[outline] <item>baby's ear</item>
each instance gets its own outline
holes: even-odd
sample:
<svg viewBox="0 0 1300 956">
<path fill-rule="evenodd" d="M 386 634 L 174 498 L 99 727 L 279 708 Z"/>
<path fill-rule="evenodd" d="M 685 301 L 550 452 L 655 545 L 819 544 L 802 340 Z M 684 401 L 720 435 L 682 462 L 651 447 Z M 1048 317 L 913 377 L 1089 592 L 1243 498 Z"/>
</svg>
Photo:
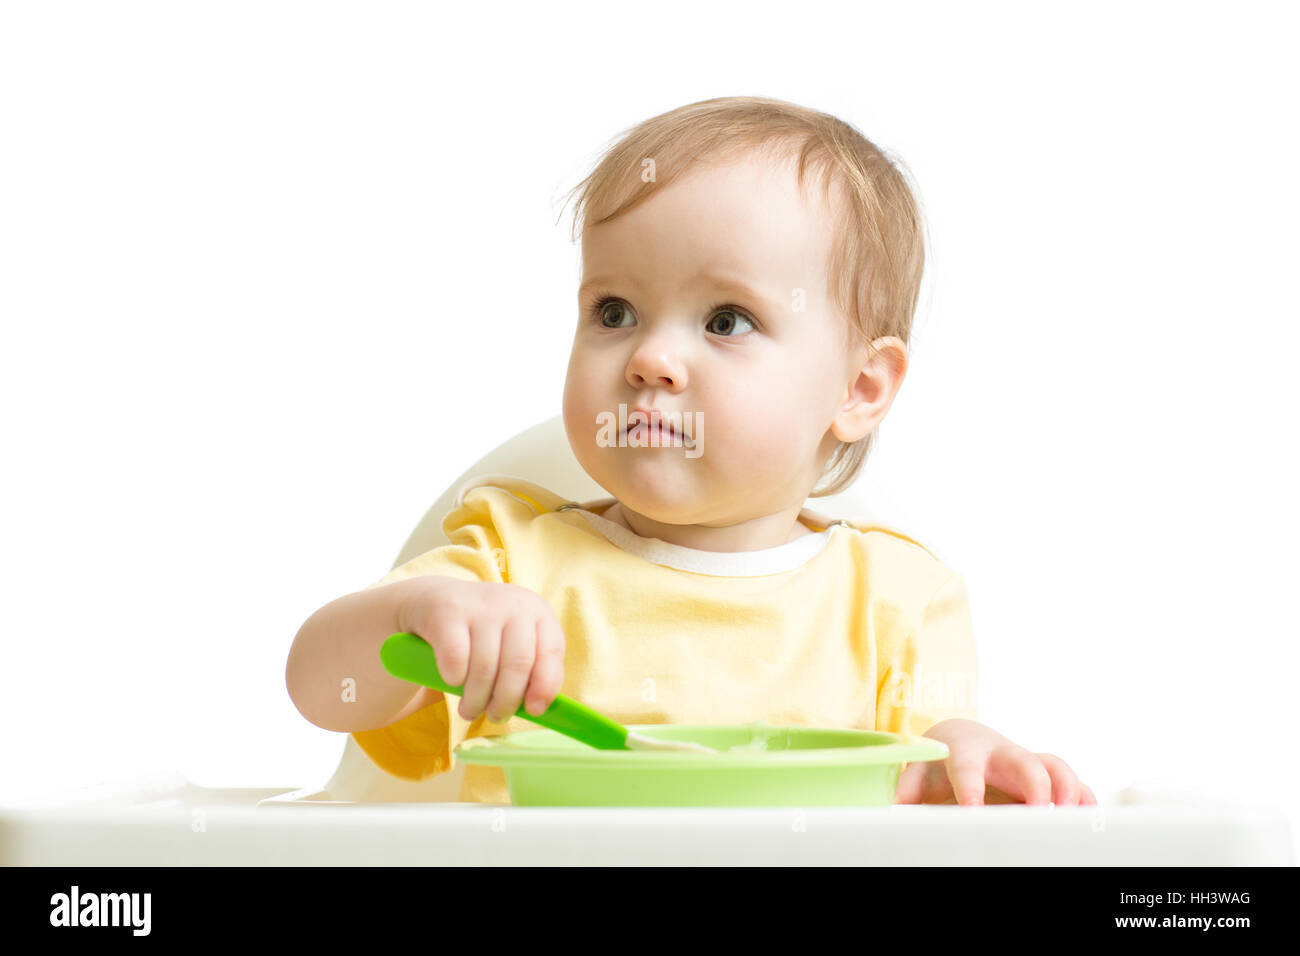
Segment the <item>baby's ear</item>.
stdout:
<svg viewBox="0 0 1300 956">
<path fill-rule="evenodd" d="M 896 381 L 894 387 L 895 393 L 901 384 L 909 365 L 908 345 L 901 339 L 895 336 L 883 336 L 872 341 L 869 353 L 869 361 L 872 366 L 887 366 L 890 374 Z"/>
<path fill-rule="evenodd" d="M 896 337 L 888 336 L 873 340 L 870 348 L 861 350 L 854 360 L 861 358 L 862 364 L 854 378 L 848 383 L 844 400 L 832 424 L 832 430 L 839 440 L 850 443 L 862 439 L 871 433 L 884 418 L 902 382 L 908 363 L 906 344 Z"/>
</svg>

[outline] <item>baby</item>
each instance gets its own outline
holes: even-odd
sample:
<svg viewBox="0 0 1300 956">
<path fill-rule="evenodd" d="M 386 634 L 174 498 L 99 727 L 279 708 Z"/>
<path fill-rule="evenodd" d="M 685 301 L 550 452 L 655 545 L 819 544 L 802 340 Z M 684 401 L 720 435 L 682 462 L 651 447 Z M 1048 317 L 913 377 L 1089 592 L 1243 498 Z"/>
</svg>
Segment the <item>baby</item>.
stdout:
<svg viewBox="0 0 1300 956">
<path fill-rule="evenodd" d="M 563 398 L 563 421 L 573 453 L 587 474 L 613 497 L 580 504 L 514 475 L 481 476 L 463 486 L 442 525 L 450 543 L 410 560 L 370 586 L 323 606 L 301 626 L 285 670 L 289 692 L 304 718 L 323 728 L 349 733 L 377 765 L 395 776 L 420 781 L 452 767 L 451 749 L 470 736 L 536 728 L 516 712 L 542 713 L 560 691 L 626 724 L 685 723 L 844 726 L 931 737 L 949 746 L 949 759 L 908 765 L 898 781 L 898 803 L 1095 804 L 1094 794 L 1058 756 L 1027 751 L 975 719 L 975 653 L 963 580 L 922 545 L 895 530 L 844 519 L 831 521 L 802 507 L 808 497 L 837 493 L 854 482 L 903 379 L 924 257 L 921 218 L 900 169 L 854 129 L 831 116 L 777 100 L 733 96 L 695 103 L 647 120 L 623 134 L 578 187 L 582 258 L 579 311 Z M 399 630 L 429 641 L 444 679 L 464 692 L 454 710 L 443 693 L 390 677 L 380 664 L 378 647 Z M 460 799 L 510 802 L 499 767 L 468 766 Z"/>
</svg>

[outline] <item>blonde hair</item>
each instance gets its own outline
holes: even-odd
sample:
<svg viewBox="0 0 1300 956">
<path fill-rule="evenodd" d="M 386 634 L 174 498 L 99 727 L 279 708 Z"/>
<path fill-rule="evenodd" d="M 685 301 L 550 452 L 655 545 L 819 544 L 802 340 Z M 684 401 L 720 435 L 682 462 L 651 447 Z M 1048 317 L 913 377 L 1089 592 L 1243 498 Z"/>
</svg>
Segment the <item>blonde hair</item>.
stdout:
<svg viewBox="0 0 1300 956">
<path fill-rule="evenodd" d="M 871 354 L 873 339 L 892 335 L 908 343 L 924 265 L 924 222 L 903 167 L 850 125 L 833 116 L 780 100 L 758 97 L 720 97 L 683 106 L 643 121 L 617 135 L 588 175 L 568 193 L 577 193 L 572 240 L 588 226 L 608 222 L 636 207 L 701 161 L 754 150 L 775 156 L 798 157 L 797 181 L 801 189 L 809 172 L 820 179 L 827 206 L 833 210 L 835 237 L 828 262 L 830 299 L 848 319 L 847 347 L 864 346 Z M 854 443 L 841 442 L 829 459 L 821 477 L 833 476 L 827 486 L 812 489 L 812 498 L 838 493 L 855 482 L 873 445 L 876 430 Z M 642 178 L 643 161 L 653 159 L 654 175 L 650 182 Z M 837 205 L 831 195 L 838 186 L 842 199 Z"/>
</svg>

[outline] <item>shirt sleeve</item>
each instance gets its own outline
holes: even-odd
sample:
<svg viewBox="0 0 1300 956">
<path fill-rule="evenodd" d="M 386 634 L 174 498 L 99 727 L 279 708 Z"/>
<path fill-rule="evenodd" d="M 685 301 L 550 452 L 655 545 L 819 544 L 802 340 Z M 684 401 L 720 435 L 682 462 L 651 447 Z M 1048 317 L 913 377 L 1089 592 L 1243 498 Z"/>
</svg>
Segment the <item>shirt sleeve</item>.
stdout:
<svg viewBox="0 0 1300 956">
<path fill-rule="evenodd" d="M 372 588 L 422 575 L 442 575 L 468 581 L 508 582 L 506 553 L 490 507 L 488 495 L 472 493 L 447 515 L 443 522 L 443 530 L 449 543 L 421 554 L 394 568 L 383 577 L 367 587 Z"/>
<path fill-rule="evenodd" d="M 465 739 L 481 734 L 486 727 L 499 727 L 482 714 L 468 722 L 458 714 L 459 697 L 434 690 L 432 703 L 388 726 L 350 733 L 360 748 L 383 771 L 401 779 L 419 782 L 452 768 L 452 750 Z M 466 581 L 508 582 L 506 554 L 491 512 L 489 495 L 470 494 L 446 516 L 442 527 L 450 543 L 427 551 L 392 569 L 368 589 L 423 575 L 442 575 Z"/>
<path fill-rule="evenodd" d="M 964 579 L 954 573 L 929 599 L 913 632 L 894 647 L 891 657 L 883 663 L 877 697 L 877 729 L 910 736 L 922 735 L 939 721 L 957 717 L 977 719 L 977 658 Z"/>
</svg>

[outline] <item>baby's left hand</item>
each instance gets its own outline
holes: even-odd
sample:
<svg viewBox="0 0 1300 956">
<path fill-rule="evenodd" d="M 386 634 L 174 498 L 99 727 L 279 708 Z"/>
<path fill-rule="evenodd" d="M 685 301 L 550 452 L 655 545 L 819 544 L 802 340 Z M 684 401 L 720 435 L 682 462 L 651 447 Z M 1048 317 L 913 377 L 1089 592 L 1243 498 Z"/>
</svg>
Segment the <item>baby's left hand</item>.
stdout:
<svg viewBox="0 0 1300 956">
<path fill-rule="evenodd" d="M 947 760 L 912 763 L 901 774 L 894 802 L 898 804 L 919 803 L 955 803 L 963 805 L 1018 803 L 1045 805 L 1050 801 L 1057 806 L 1095 805 L 1097 801 L 1091 789 L 1081 782 L 1065 762 L 1054 755 L 1031 753 L 985 725 L 969 719 L 955 718 L 938 722 L 923 735 L 944 742 L 951 752 Z"/>
</svg>

